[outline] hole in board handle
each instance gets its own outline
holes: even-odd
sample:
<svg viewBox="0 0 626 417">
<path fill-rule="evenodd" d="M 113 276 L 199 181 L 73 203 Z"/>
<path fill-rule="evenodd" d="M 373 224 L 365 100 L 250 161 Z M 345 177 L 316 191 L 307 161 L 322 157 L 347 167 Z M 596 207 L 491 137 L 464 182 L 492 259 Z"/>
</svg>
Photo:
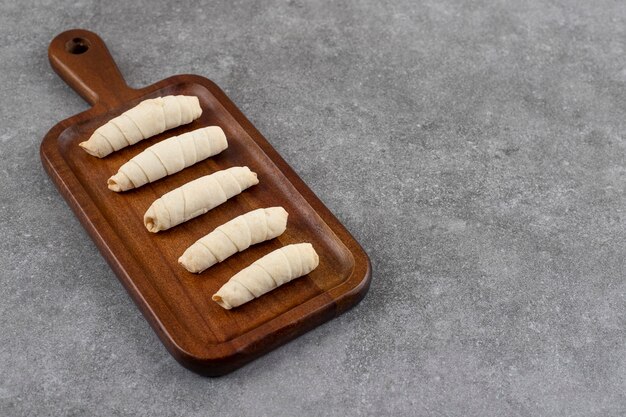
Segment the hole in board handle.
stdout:
<svg viewBox="0 0 626 417">
<path fill-rule="evenodd" d="M 74 38 L 66 43 L 66 51 L 72 54 L 80 54 L 85 53 L 89 49 L 90 45 L 89 40 L 82 38 Z"/>
</svg>

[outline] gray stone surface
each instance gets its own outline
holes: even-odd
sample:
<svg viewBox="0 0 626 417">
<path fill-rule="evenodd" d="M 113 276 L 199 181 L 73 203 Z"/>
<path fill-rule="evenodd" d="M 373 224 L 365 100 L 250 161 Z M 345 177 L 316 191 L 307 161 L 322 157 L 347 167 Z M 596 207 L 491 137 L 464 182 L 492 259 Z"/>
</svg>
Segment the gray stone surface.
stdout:
<svg viewBox="0 0 626 417">
<path fill-rule="evenodd" d="M 617 416 L 626 414 L 626 285 L 624 281 L 626 238 L 626 1 L 474 1 L 424 0 L 323 2 L 287 1 L 253 2 L 83 1 L 1 1 L 0 6 L 0 403 L 0 415 L 271 416 L 421 415 L 446 416 Z M 74 26 L 95 30 L 105 39 L 130 85 L 143 86 L 177 73 L 199 73 L 217 82 L 365 247 L 375 268 L 369 296 L 355 309 L 228 376 L 216 379 L 201 378 L 178 365 L 162 346 L 42 170 L 37 152 L 41 138 L 56 122 L 85 109 L 87 105 L 54 74 L 47 63 L 46 47 L 55 34 Z"/>
</svg>

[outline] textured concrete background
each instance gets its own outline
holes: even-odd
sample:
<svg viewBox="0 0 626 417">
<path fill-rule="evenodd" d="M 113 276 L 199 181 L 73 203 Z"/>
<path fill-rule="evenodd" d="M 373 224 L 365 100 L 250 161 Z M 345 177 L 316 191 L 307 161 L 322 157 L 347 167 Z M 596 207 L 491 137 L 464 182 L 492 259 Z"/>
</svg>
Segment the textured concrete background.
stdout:
<svg viewBox="0 0 626 417">
<path fill-rule="evenodd" d="M 189 3 L 176 2 L 2 1 L 0 10 L 0 416 L 55 415 L 222 416 L 369 415 L 510 416 L 616 416 L 626 414 L 626 294 L 624 253 L 626 248 L 626 1 L 393 1 L 306 2 L 300 1 Z M 130 85 L 143 86 L 177 73 L 199 73 L 217 82 L 365 247 L 376 271 L 368 297 L 355 309 L 228 376 L 217 379 L 201 378 L 178 365 L 162 346 L 42 170 L 37 150 L 42 137 L 56 122 L 84 110 L 87 105 L 52 72 L 45 57 L 48 43 L 58 33 L 73 26 L 95 30 L 105 39 Z"/>
</svg>

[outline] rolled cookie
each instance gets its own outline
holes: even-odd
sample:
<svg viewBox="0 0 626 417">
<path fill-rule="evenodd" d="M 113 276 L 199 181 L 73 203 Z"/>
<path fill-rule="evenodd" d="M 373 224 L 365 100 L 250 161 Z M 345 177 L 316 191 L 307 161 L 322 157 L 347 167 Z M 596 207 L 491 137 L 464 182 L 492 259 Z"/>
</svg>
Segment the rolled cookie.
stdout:
<svg viewBox="0 0 626 417">
<path fill-rule="evenodd" d="M 319 265 L 319 258 L 311 243 L 301 243 L 285 246 L 272 252 L 256 261 L 236 274 L 213 295 L 212 299 L 225 309 L 230 309 L 241 305 L 270 291 L 294 279 L 309 273 Z"/>
<path fill-rule="evenodd" d="M 144 215 L 144 224 L 149 231 L 156 232 L 168 229 L 207 212 L 253 185 L 258 184 L 257 175 L 247 167 L 234 167 L 195 179 L 167 193 L 152 203 Z"/>
<path fill-rule="evenodd" d="M 200 117 L 202 111 L 197 96 L 168 96 L 145 100 L 95 130 L 88 140 L 79 144 L 85 151 L 94 156 L 101 158 L 106 156 L 113 152 L 170 129 L 191 122 Z"/>
<path fill-rule="evenodd" d="M 169 138 L 149 147 L 121 166 L 116 174 L 109 178 L 107 182 L 109 189 L 118 192 L 136 188 L 180 171 L 194 164 L 219 153 L 228 147 L 226 137 L 222 129 L 217 126 L 210 126 Z"/>
<path fill-rule="evenodd" d="M 191 245 L 177 261 L 190 272 L 199 273 L 238 252 L 242 251 L 255 244 L 272 239 L 282 234 L 286 228 L 288 213 L 283 207 L 273 207 L 254 210 L 239 216 L 220 226 Z"/>
</svg>

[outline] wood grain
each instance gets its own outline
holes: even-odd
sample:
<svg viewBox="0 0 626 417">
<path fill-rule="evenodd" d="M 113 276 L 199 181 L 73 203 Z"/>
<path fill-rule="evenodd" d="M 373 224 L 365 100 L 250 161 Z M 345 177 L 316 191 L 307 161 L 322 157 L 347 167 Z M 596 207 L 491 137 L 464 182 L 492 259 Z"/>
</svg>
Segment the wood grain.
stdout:
<svg viewBox="0 0 626 417">
<path fill-rule="evenodd" d="M 128 88 L 102 40 L 92 32 L 76 29 L 59 34 L 49 45 L 49 58 L 53 69 L 93 107 L 88 110 L 61 122 L 50 130 L 41 144 L 41 159 L 46 170 L 101 252 L 168 350 L 183 366 L 205 375 L 222 375 L 336 316 L 360 301 L 369 287 L 371 268 L 368 257 L 358 243 L 219 88 L 208 79 L 194 75 L 178 75 L 141 89 Z M 100 159 L 90 156 L 77 146 L 102 124 L 145 99 L 173 94 L 198 95 L 203 112 L 202 117 L 190 124 L 176 128 Z M 149 146 L 167 137 L 210 125 L 220 125 L 225 132 L 230 146 L 224 152 L 164 179 L 124 193 L 109 191 L 105 182 L 123 163 Z M 167 231 L 154 234 L 146 231 L 142 216 L 153 201 L 165 193 L 191 180 L 233 166 L 248 166 L 258 174 L 260 183 L 206 214 Z M 253 246 L 198 275 L 189 273 L 176 262 L 189 245 L 219 225 L 251 209 L 282 205 L 289 213 L 287 231 L 277 239 Z M 236 309 L 226 311 L 210 299 L 211 295 L 234 274 L 262 256 L 283 245 L 310 241 L 320 256 L 320 266 L 311 273 Z"/>
</svg>

